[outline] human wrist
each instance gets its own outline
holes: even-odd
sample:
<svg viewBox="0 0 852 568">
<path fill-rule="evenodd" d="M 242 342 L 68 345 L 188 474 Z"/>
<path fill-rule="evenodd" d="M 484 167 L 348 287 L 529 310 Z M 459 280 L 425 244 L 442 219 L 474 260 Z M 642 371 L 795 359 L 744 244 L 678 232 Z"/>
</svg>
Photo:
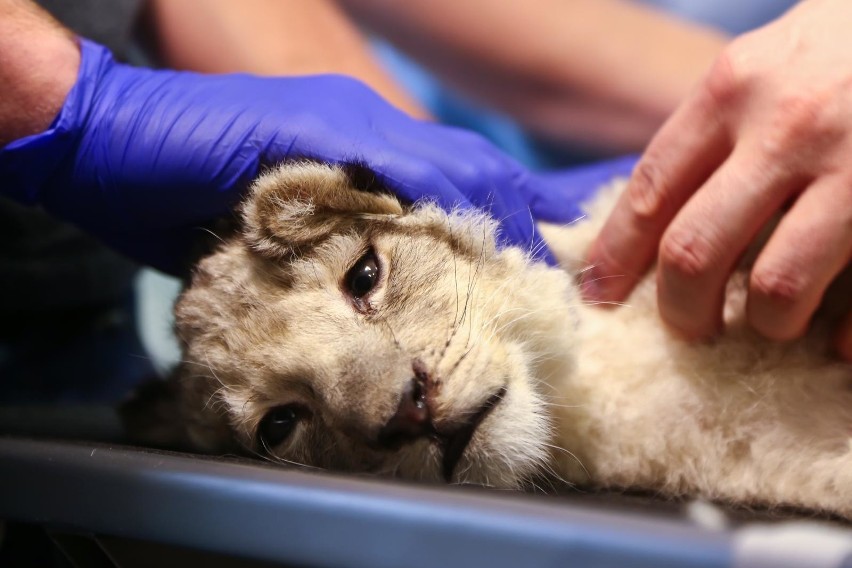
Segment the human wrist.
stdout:
<svg viewBox="0 0 852 568">
<path fill-rule="evenodd" d="M 50 126 L 75 82 L 80 64 L 80 51 L 76 40 L 72 34 L 31 3 L 17 0 L 0 0 L 0 82 L 0 91 L 3 95 L 0 99 L 0 148 L 15 140 L 44 131 Z"/>
<path fill-rule="evenodd" d="M 74 152 L 84 125 L 85 118 L 92 103 L 100 76 L 111 63 L 111 54 L 105 47 L 86 40 L 80 40 L 79 47 L 76 40 L 69 38 L 77 51 L 78 63 L 70 88 L 64 89 L 66 78 L 56 82 L 53 92 L 60 99 L 57 107 L 49 109 L 49 117 L 46 125 L 39 125 L 34 117 L 18 124 L 28 124 L 34 131 L 12 140 L 0 149 L 0 173 L 5 181 L 2 193 L 25 203 L 36 203 L 40 201 L 42 189 L 66 157 Z"/>
</svg>

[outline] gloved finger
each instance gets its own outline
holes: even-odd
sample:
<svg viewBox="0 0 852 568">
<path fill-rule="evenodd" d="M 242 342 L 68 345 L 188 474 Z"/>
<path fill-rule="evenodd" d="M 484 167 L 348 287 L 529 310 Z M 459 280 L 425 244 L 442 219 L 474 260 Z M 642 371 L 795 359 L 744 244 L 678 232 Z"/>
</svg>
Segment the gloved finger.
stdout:
<svg viewBox="0 0 852 568">
<path fill-rule="evenodd" d="M 509 184 L 502 190 L 496 190 L 477 196 L 477 202 L 473 203 L 457 189 L 456 184 L 451 183 L 443 172 L 424 162 L 410 158 L 399 160 L 386 168 L 382 169 L 383 164 L 377 164 L 380 174 L 388 185 L 393 188 L 398 195 L 412 202 L 424 193 L 423 187 L 431 188 L 428 195 L 442 208 L 448 211 L 458 207 L 477 207 L 484 210 L 499 222 L 499 228 L 497 238 L 498 246 L 517 246 L 530 253 L 533 258 L 543 260 L 552 265 L 556 264 L 555 258 L 547 247 L 538 231 L 523 194 Z M 367 164 L 377 166 L 372 158 Z"/>
<path fill-rule="evenodd" d="M 402 130 L 391 130 L 383 133 L 384 140 L 389 146 L 398 149 L 400 153 L 414 156 L 428 163 L 443 175 L 453 186 L 453 193 L 463 194 L 472 204 L 482 207 L 487 199 L 499 192 L 510 191 L 509 184 L 514 173 L 522 168 L 479 135 L 457 128 L 437 124 L 422 122 L 418 134 L 414 136 Z"/>
<path fill-rule="evenodd" d="M 415 140 L 405 139 L 397 140 L 392 132 L 388 134 L 392 147 L 403 150 L 401 154 L 382 154 L 377 150 L 364 154 L 369 157 L 365 162 L 386 179 L 399 195 L 411 199 L 416 196 L 429 195 L 446 211 L 458 206 L 475 206 L 486 210 L 500 223 L 499 244 L 517 246 L 536 253 L 536 258 L 553 259 L 537 232 L 522 186 L 527 185 L 528 172 L 477 135 L 456 129 L 435 125 L 436 130 L 429 125 L 427 133 L 439 133 L 445 137 L 443 144 L 426 136 Z M 455 144 L 447 145 L 447 140 Z"/>
<path fill-rule="evenodd" d="M 528 251 L 531 257 L 544 262 L 551 266 L 556 266 L 559 264 L 558 260 L 550 249 L 540 233 L 537 227 L 533 224 L 533 230 Z"/>
<path fill-rule="evenodd" d="M 539 232 L 534 218 L 525 200 L 521 194 L 516 192 L 509 193 L 508 192 L 495 193 L 495 199 L 499 199 L 501 203 L 488 207 L 495 218 L 499 221 L 498 246 L 516 246 L 527 252 L 532 258 L 544 261 L 551 265 L 556 265 L 557 261 Z M 498 216 L 498 211 L 503 213 Z"/>
<path fill-rule="evenodd" d="M 529 205 L 536 219 L 556 223 L 566 223 L 574 221 L 583 215 L 582 205 L 593 197 L 598 190 L 615 179 L 629 177 L 639 159 L 635 154 L 566 169 L 539 173 L 535 175 L 542 183 L 530 191 Z"/>
<path fill-rule="evenodd" d="M 367 150 L 358 161 L 364 164 L 375 173 L 379 182 L 393 191 L 395 195 L 412 204 L 426 198 L 431 199 L 444 210 L 449 211 L 458 207 L 471 207 L 470 202 L 454 185 L 441 170 L 422 158 L 394 152 L 384 152 L 380 150 Z"/>
</svg>

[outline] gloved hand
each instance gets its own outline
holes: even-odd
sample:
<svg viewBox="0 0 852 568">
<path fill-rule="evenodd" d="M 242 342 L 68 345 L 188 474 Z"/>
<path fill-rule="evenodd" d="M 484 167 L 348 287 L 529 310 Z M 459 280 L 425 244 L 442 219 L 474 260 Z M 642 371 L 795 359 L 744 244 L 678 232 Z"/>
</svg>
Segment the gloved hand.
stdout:
<svg viewBox="0 0 852 568">
<path fill-rule="evenodd" d="M 540 243 L 527 205 L 530 195 L 544 190 L 530 173 L 475 134 L 409 118 L 359 82 L 345 77 L 263 78 L 245 75 L 205 76 L 192 73 L 142 69 L 116 63 L 106 48 L 82 39 L 82 59 L 77 81 L 49 131 L 13 142 L 0 151 L 0 170 L 4 192 L 25 202 L 39 203 L 58 217 L 73 222 L 135 258 L 171 272 L 180 271 L 198 226 L 228 212 L 263 165 L 270 165 L 289 157 L 310 158 L 335 163 L 359 160 L 374 171 L 389 188 L 408 201 L 431 197 L 444 207 L 471 204 L 488 209 L 501 222 L 503 242 L 537 250 L 547 260 L 553 259 Z"/>
<path fill-rule="evenodd" d="M 537 183 L 532 185 L 533 189 L 528 194 L 528 201 L 530 210 L 536 219 L 556 223 L 565 223 L 577 220 L 584 215 L 581 206 L 592 198 L 597 190 L 616 178 L 628 178 L 640 158 L 636 154 L 567 169 L 534 174 Z"/>
</svg>

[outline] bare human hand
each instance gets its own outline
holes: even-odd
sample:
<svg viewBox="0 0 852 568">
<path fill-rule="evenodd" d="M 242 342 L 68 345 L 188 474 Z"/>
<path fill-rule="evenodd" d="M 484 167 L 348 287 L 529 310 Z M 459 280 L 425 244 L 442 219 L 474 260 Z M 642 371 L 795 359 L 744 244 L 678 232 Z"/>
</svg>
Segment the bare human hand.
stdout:
<svg viewBox="0 0 852 568">
<path fill-rule="evenodd" d="M 725 284 L 735 264 L 762 228 L 780 211 L 784 216 L 759 254 L 750 277 L 747 315 L 750 326 L 768 338 L 784 341 L 803 335 L 828 286 L 852 261 L 852 38 L 852 4 L 846 0 L 807 0 L 768 26 L 734 40 L 716 61 L 710 72 L 655 136 L 633 174 L 627 189 L 586 258 L 592 266 L 584 293 L 591 300 L 619 301 L 628 295 L 643 272 L 656 260 L 659 302 L 663 319 L 690 340 L 710 337 L 721 329 Z M 835 347 L 844 358 L 852 361 L 852 313 L 837 331 Z"/>
</svg>

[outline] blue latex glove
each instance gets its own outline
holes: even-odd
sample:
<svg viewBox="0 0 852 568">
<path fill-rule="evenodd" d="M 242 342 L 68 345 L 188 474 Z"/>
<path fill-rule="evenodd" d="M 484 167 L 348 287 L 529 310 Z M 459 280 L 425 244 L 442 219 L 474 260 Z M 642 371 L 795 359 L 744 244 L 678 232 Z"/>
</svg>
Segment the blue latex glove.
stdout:
<svg viewBox="0 0 852 568">
<path fill-rule="evenodd" d="M 413 119 L 392 107 L 360 82 L 340 76 L 263 78 L 245 75 L 205 76 L 192 73 L 142 69 L 115 63 L 106 48 L 82 39 L 82 59 L 78 79 L 49 131 L 8 144 L 0 153 L 0 170 L 3 192 L 24 202 L 39 203 L 58 217 L 71 221 L 131 256 L 173 273 L 181 270 L 198 226 L 228 212 L 261 167 L 290 157 L 315 159 L 335 163 L 360 160 L 400 197 L 412 201 L 428 196 L 446 208 L 470 204 L 488 209 L 501 223 L 503 242 L 542 251 L 540 255 L 552 261 L 549 251 L 542 249 L 528 207 L 529 196 L 544 190 L 546 186 L 479 136 L 461 130 Z"/>
<path fill-rule="evenodd" d="M 568 169 L 535 174 L 540 183 L 536 185 L 536 192 L 529 197 L 529 207 L 536 219 L 556 223 L 565 223 L 579 219 L 584 215 L 581 206 L 592 198 L 598 189 L 616 178 L 628 178 L 640 158 L 636 154 Z"/>
</svg>

